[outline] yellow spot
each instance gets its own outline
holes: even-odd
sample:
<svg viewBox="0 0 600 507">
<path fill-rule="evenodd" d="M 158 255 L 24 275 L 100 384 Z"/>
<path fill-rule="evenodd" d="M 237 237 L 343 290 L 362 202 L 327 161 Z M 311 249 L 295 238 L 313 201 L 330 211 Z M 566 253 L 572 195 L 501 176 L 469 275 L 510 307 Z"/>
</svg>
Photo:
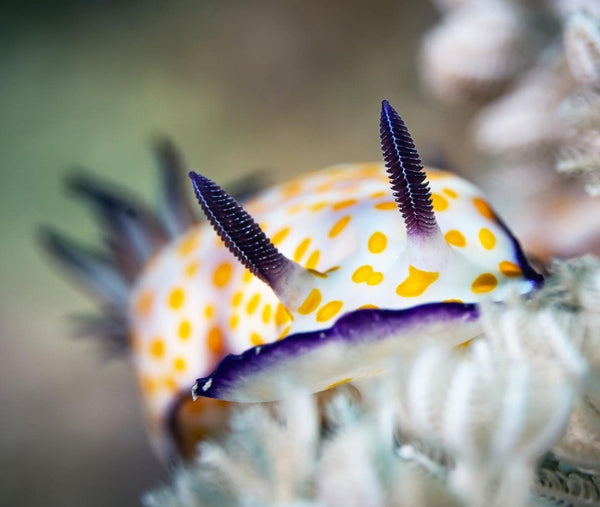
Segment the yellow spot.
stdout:
<svg viewBox="0 0 600 507">
<path fill-rule="evenodd" d="M 383 274 L 379 272 L 374 272 L 370 274 L 366 280 L 367 285 L 373 286 L 376 285 L 380 284 L 383 280 Z"/>
<path fill-rule="evenodd" d="M 260 294 L 256 292 L 249 301 L 246 307 L 246 310 L 249 315 L 253 314 L 258 306 L 258 305 L 260 301 Z"/>
<path fill-rule="evenodd" d="M 347 200 L 336 202 L 332 207 L 334 211 L 337 211 L 354 205 L 358 203 L 356 199 L 347 199 Z"/>
<path fill-rule="evenodd" d="M 431 197 L 433 209 L 438 212 L 443 211 L 447 209 L 449 204 L 447 199 L 444 197 L 436 193 L 432 193 Z"/>
<path fill-rule="evenodd" d="M 326 207 L 329 203 L 326 201 L 320 201 L 310 206 L 309 208 L 311 212 L 316 212 Z"/>
<path fill-rule="evenodd" d="M 277 246 L 286 238 L 290 231 L 290 227 L 285 227 L 276 233 L 275 233 L 271 239 L 271 242 L 276 246 Z"/>
<path fill-rule="evenodd" d="M 317 322 L 324 322 L 330 319 L 336 315 L 341 309 L 343 305 L 343 301 L 335 300 L 328 303 L 321 307 L 317 313 L 316 318 Z"/>
<path fill-rule="evenodd" d="M 493 249 L 496 243 L 496 239 L 494 235 L 490 230 L 486 228 L 482 228 L 479 232 L 479 239 L 483 247 L 489 250 Z"/>
<path fill-rule="evenodd" d="M 366 304 L 359 307 L 358 310 L 367 309 L 379 309 L 379 307 L 375 305 L 371 304 Z"/>
<path fill-rule="evenodd" d="M 439 272 L 429 272 L 420 270 L 409 264 L 409 273 L 406 279 L 397 287 L 396 292 L 399 296 L 406 297 L 415 297 L 419 296 L 425 292 L 429 286 L 437 280 L 439 276 Z"/>
<path fill-rule="evenodd" d="M 368 265 L 363 265 L 356 269 L 352 276 L 352 281 L 356 283 L 361 283 L 366 281 L 369 276 L 373 271 L 372 266 Z"/>
<path fill-rule="evenodd" d="M 177 254 L 183 257 L 187 255 L 193 251 L 196 247 L 198 243 L 198 232 L 196 231 L 187 236 L 178 246 L 177 249 Z"/>
<path fill-rule="evenodd" d="M 237 327 L 239 323 L 239 316 L 237 315 L 232 315 L 230 318 L 230 325 L 231 329 L 235 330 Z"/>
<path fill-rule="evenodd" d="M 387 201 L 375 204 L 375 209 L 380 210 L 396 210 L 397 208 L 397 204 L 393 201 Z"/>
<path fill-rule="evenodd" d="M 474 293 L 486 293 L 491 291 L 498 285 L 497 278 L 493 274 L 489 273 L 485 273 L 480 275 L 474 280 L 472 284 L 471 289 Z"/>
<path fill-rule="evenodd" d="M 522 275 L 522 271 L 520 267 L 512 262 L 506 261 L 501 261 L 499 264 L 499 269 L 501 273 L 510 278 L 517 277 Z"/>
<path fill-rule="evenodd" d="M 452 299 L 448 299 L 441 301 L 444 303 L 459 303 L 463 304 L 463 300 L 454 298 L 450 298 Z"/>
<path fill-rule="evenodd" d="M 151 355 L 156 358 L 159 359 L 163 357 L 165 353 L 165 346 L 164 341 L 160 338 L 155 338 L 150 344 L 150 348 L 149 350 Z"/>
<path fill-rule="evenodd" d="M 185 276 L 189 277 L 193 277 L 194 275 L 197 271 L 199 267 L 199 263 L 197 262 L 190 262 L 186 267 L 184 272 Z"/>
<path fill-rule="evenodd" d="M 366 283 L 369 285 L 377 285 L 383 281 L 383 274 L 373 270 L 372 266 L 368 265 L 363 265 L 356 269 L 352 276 L 352 280 L 356 283 Z"/>
<path fill-rule="evenodd" d="M 264 340 L 263 339 L 258 333 L 253 332 L 252 334 L 251 332 L 250 341 L 251 343 L 256 346 L 264 344 Z"/>
<path fill-rule="evenodd" d="M 470 339 L 454 347 L 454 350 L 460 351 L 464 351 L 468 350 L 472 343 L 474 342 L 475 338 Z"/>
<path fill-rule="evenodd" d="M 299 262 L 300 260 L 306 252 L 310 244 L 311 240 L 310 238 L 305 238 L 298 246 L 295 251 L 293 257 L 294 261 Z"/>
<path fill-rule="evenodd" d="M 243 278 L 243 282 L 245 283 L 249 283 L 252 279 L 254 275 L 247 269 L 244 270 Z"/>
<path fill-rule="evenodd" d="M 349 377 L 333 383 L 326 387 L 328 388 L 325 389 L 331 389 L 350 382 L 354 379 L 351 377 Z"/>
<path fill-rule="evenodd" d="M 286 337 L 289 333 L 291 329 L 291 326 L 286 326 L 280 334 L 278 338 L 276 339 L 280 340 Z"/>
<path fill-rule="evenodd" d="M 494 214 L 491 208 L 487 202 L 479 197 L 475 197 L 473 200 L 474 205 L 482 216 L 489 219 L 494 219 Z"/>
<path fill-rule="evenodd" d="M 302 209 L 304 206 L 304 204 L 302 203 L 297 203 L 293 205 L 288 207 L 286 210 L 287 213 L 291 215 L 295 214 L 302 210 Z"/>
<path fill-rule="evenodd" d="M 207 305 L 205 308 L 204 314 L 207 319 L 208 319 L 212 318 L 215 312 L 215 309 L 213 305 Z"/>
<path fill-rule="evenodd" d="M 305 300 L 297 311 L 301 314 L 304 315 L 308 314 L 316 310 L 320 303 L 322 298 L 320 291 L 314 287 L 311 291 Z"/>
<path fill-rule="evenodd" d="M 178 357 L 174 359 L 173 366 L 175 370 L 181 372 L 185 370 L 186 368 L 186 363 L 185 359 L 181 357 Z"/>
<path fill-rule="evenodd" d="M 262 315 L 262 319 L 265 324 L 266 324 L 270 321 L 271 315 L 271 306 L 270 304 L 266 304 L 263 308 Z"/>
<path fill-rule="evenodd" d="M 276 310 L 275 317 L 275 321 L 277 325 L 281 325 L 293 319 L 290 313 L 287 309 L 283 304 L 279 303 Z"/>
<path fill-rule="evenodd" d="M 237 307 L 241 303 L 243 295 L 242 296 L 242 292 L 238 291 L 233 296 L 231 302 L 232 306 Z"/>
<path fill-rule="evenodd" d="M 189 321 L 185 320 L 184 320 L 182 321 L 181 321 L 178 327 L 178 334 L 179 338 L 185 340 L 189 338 L 191 334 L 191 325 Z"/>
<path fill-rule="evenodd" d="M 370 252 L 376 254 L 380 253 L 386 249 L 387 243 L 387 237 L 381 232 L 377 231 L 370 236 L 368 243 L 368 248 Z"/>
<path fill-rule="evenodd" d="M 231 264 L 225 262 L 218 265 L 214 272 L 213 277 L 213 282 L 216 287 L 222 287 L 226 285 L 229 281 L 232 273 L 232 268 Z"/>
<path fill-rule="evenodd" d="M 184 299 L 184 292 L 181 288 L 177 288 L 172 290 L 168 298 L 168 302 L 169 306 L 173 309 L 179 309 L 183 305 Z"/>
<path fill-rule="evenodd" d="M 333 238 L 340 234 L 345 228 L 351 220 L 351 216 L 347 215 L 339 219 L 333 226 L 330 230 L 328 234 L 329 238 Z"/>
<path fill-rule="evenodd" d="M 143 291 L 139 296 L 136 303 L 136 313 L 141 316 L 148 316 L 152 308 L 153 303 L 154 299 L 154 294 L 150 291 Z"/>
<path fill-rule="evenodd" d="M 209 331 L 206 339 L 206 343 L 208 348 L 212 353 L 217 354 L 222 353 L 224 346 L 223 334 L 221 330 L 218 326 L 213 326 Z"/>
<path fill-rule="evenodd" d="M 452 189 L 446 187 L 442 189 L 442 192 L 449 197 L 454 199 L 458 198 L 458 194 Z"/>
<path fill-rule="evenodd" d="M 446 242 L 450 244 L 459 247 L 466 247 L 466 240 L 464 236 L 460 231 L 454 229 L 448 231 L 445 235 Z"/>
<path fill-rule="evenodd" d="M 369 195 L 369 197 L 375 199 L 383 197 L 384 197 L 388 194 L 384 191 L 377 191 L 379 192 L 375 192 Z"/>
<path fill-rule="evenodd" d="M 312 252 L 307 261 L 306 266 L 307 269 L 315 269 L 318 263 L 320 256 L 320 250 L 316 250 Z"/>
</svg>

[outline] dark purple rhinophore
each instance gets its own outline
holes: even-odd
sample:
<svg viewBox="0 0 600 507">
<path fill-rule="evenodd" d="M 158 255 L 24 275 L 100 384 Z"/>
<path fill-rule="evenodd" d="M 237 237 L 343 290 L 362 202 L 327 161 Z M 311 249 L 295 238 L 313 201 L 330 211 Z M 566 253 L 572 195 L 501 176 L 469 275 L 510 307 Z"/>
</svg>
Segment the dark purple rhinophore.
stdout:
<svg viewBox="0 0 600 507">
<path fill-rule="evenodd" d="M 269 285 L 277 292 L 279 286 L 289 273 L 297 269 L 295 263 L 281 254 L 250 215 L 238 204 L 236 200 L 215 183 L 203 176 L 190 171 L 189 175 L 193 183 L 196 195 L 203 210 L 212 226 L 228 248 L 243 264 L 249 271 Z"/>
<path fill-rule="evenodd" d="M 383 100 L 380 118 L 380 134 L 382 151 L 394 196 L 405 222 L 408 236 L 428 236 L 436 233 L 438 228 L 432 205 L 431 196 L 422 163 L 413 141 L 403 120 L 387 100 Z"/>
</svg>

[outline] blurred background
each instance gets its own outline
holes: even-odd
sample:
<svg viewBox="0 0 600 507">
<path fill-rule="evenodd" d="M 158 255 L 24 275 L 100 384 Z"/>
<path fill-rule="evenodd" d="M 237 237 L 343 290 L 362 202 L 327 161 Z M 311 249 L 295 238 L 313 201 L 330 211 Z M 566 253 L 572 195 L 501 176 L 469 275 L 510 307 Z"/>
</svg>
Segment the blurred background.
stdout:
<svg viewBox="0 0 600 507">
<path fill-rule="evenodd" d="M 421 37 L 439 16 L 431 4 L 417 0 L 357 2 L 286 1 L 74 2 L 56 0 L 47 2 L 4 2 L 0 8 L 0 246 L 0 505 L 130 505 L 138 503 L 140 493 L 169 478 L 151 452 L 143 430 L 134 380 L 126 358 L 107 361 L 97 343 L 74 338 L 68 316 L 91 310 L 92 304 L 47 261 L 36 241 L 36 227 L 48 223 L 81 240 L 98 244 L 100 236 L 89 213 L 65 193 L 61 180 L 80 165 L 153 201 L 156 170 L 149 147 L 153 136 L 166 135 L 178 145 L 190 167 L 226 184 L 254 171 L 266 171 L 274 181 L 339 162 L 379 160 L 378 117 L 381 98 L 387 98 L 404 116 L 425 160 L 437 159 L 442 152 L 460 166 L 464 118 L 454 109 L 451 116 L 421 93 L 416 66 Z"/>
</svg>

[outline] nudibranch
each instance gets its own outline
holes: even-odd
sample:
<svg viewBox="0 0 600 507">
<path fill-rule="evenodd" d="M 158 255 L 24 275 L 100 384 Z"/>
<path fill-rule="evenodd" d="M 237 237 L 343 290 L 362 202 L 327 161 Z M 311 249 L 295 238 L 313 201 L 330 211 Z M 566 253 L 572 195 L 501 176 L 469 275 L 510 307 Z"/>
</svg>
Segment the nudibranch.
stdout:
<svg viewBox="0 0 600 507">
<path fill-rule="evenodd" d="M 530 266 L 517 241 L 475 186 L 454 174 L 423 166 L 405 123 L 387 101 L 383 101 L 380 118 L 380 134 L 384 163 L 340 165 L 298 177 L 262 192 L 242 205 L 214 182 L 194 172 L 189 174 L 198 200 L 209 222 L 191 222 L 188 211 L 181 214 L 190 227 L 148 260 L 127 299 L 127 320 L 135 365 L 153 438 L 162 448 L 170 438 L 181 439 L 183 431 L 195 431 L 200 439 L 202 431 L 181 422 L 182 411 L 191 418 L 208 416 L 201 412 L 217 409 L 206 398 L 237 402 L 260 402 L 280 399 L 286 387 L 298 385 L 315 392 L 382 371 L 389 357 L 413 349 L 423 340 L 438 340 L 452 347 L 465 343 L 480 334 L 477 303 L 484 298 L 503 300 L 509 287 L 517 284 L 524 294 L 543 280 Z M 190 390 L 199 400 L 192 404 Z"/>
</svg>

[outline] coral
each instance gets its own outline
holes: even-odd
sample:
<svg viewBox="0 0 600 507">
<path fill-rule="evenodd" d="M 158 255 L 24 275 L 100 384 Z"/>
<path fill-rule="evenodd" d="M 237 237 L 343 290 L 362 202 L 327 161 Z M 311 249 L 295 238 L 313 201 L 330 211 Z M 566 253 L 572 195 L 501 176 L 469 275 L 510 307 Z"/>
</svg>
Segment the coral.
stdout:
<svg viewBox="0 0 600 507">
<path fill-rule="evenodd" d="M 172 486 L 165 486 L 144 496 L 146 506 L 231 505 L 463 505 L 467 506 L 584 505 L 599 503 L 600 443 L 600 382 L 600 259 L 589 256 L 565 261 L 555 261 L 545 287 L 525 299 L 516 293 L 505 303 L 489 303 L 482 306 L 483 332 L 469 345 L 456 350 L 424 343 L 419 353 L 410 358 L 391 358 L 384 374 L 356 383 L 362 396 L 355 399 L 342 392 L 325 403 L 322 413 L 313 399 L 301 392 L 290 391 L 288 399 L 280 404 L 240 409 L 232 422 L 232 432 L 224 441 L 200 444 L 196 464 L 176 470 Z"/>
</svg>

